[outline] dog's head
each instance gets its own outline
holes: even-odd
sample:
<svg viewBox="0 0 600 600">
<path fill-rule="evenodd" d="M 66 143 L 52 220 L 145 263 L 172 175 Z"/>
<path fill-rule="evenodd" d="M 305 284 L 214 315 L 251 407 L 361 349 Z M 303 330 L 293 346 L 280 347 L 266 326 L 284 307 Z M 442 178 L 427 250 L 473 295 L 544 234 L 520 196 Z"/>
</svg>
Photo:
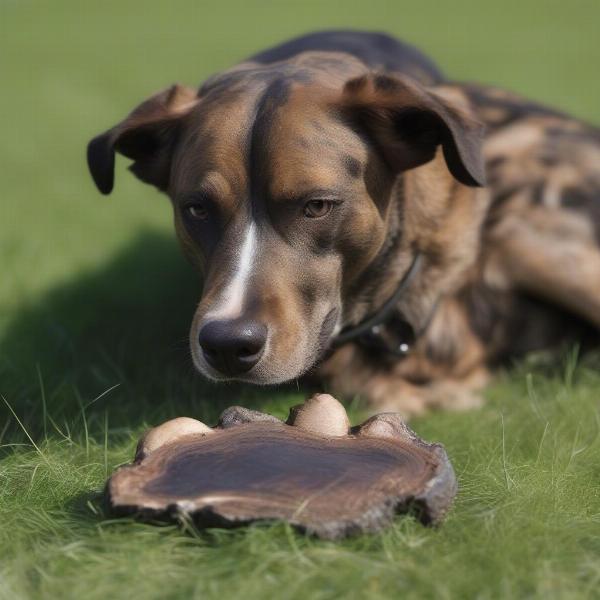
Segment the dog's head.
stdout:
<svg viewBox="0 0 600 600">
<path fill-rule="evenodd" d="M 406 217 L 399 219 L 396 199 L 405 172 L 417 172 L 433 160 L 433 178 L 443 171 L 455 186 L 482 185 L 481 126 L 441 96 L 409 80 L 371 74 L 357 76 L 347 66 L 322 70 L 304 65 L 274 69 L 267 66 L 247 65 L 212 79 L 198 92 L 176 85 L 148 99 L 119 124 L 89 143 L 88 164 L 99 190 L 106 194 L 112 190 L 115 151 L 134 160 L 131 169 L 137 177 L 167 193 L 173 204 L 177 234 L 185 251 L 203 273 L 204 291 L 191 326 L 190 341 L 195 366 L 212 380 L 235 379 L 258 383 L 275 383 L 296 378 L 309 369 L 344 324 L 363 317 L 369 302 L 356 302 L 370 268 L 388 247 L 390 236 L 402 240 L 393 259 L 395 269 L 407 269 L 419 240 Z M 427 193 L 440 194 L 435 184 L 413 192 L 418 227 L 428 227 Z M 439 212 L 440 199 L 433 199 L 433 210 Z M 389 290 L 398 280 L 383 285 Z"/>
</svg>

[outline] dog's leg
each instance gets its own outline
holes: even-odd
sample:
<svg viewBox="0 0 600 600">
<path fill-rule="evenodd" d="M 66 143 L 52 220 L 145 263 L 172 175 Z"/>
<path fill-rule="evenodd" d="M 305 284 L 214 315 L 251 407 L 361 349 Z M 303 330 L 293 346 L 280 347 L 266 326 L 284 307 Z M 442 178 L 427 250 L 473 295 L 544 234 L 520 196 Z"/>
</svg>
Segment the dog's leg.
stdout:
<svg viewBox="0 0 600 600">
<path fill-rule="evenodd" d="M 495 228 L 491 235 L 491 253 L 483 276 L 493 285 L 520 289 L 555 303 L 590 321 L 595 326 L 600 327 L 600 250 L 591 221 L 578 213 L 560 208 L 534 207 L 526 215 L 518 214 L 505 217 L 500 225 Z"/>
<path fill-rule="evenodd" d="M 411 383 L 399 376 L 380 376 L 373 378 L 369 387 L 363 394 L 375 412 L 398 412 L 407 418 L 419 415 L 427 411 L 440 409 L 458 411 L 473 409 L 482 405 L 483 398 L 480 392 L 489 380 L 489 372 L 483 367 L 475 370 L 466 377 L 459 379 L 444 378 L 425 384 L 417 384 Z"/>
<path fill-rule="evenodd" d="M 464 306 L 455 298 L 448 298 L 438 306 L 436 313 L 426 331 L 406 358 L 399 360 L 386 356 L 374 357 L 351 345 L 341 348 L 321 367 L 320 372 L 329 385 L 332 392 L 347 398 L 358 396 L 367 401 L 374 412 L 389 411 L 399 412 L 406 417 L 418 415 L 430 409 L 446 409 L 463 410 L 479 406 L 482 401 L 479 392 L 490 379 L 485 364 L 485 345 L 473 334 Z"/>
<path fill-rule="evenodd" d="M 336 375 L 327 377 L 328 385 L 327 390 L 346 399 L 351 399 L 357 396 L 368 403 L 369 409 L 373 412 L 398 412 L 406 418 L 417 416 L 429 410 L 466 410 L 481 406 L 483 399 L 480 393 L 489 380 L 489 372 L 482 364 L 461 377 L 443 377 L 426 382 L 418 383 L 397 372 L 373 368 L 358 358 L 345 362 L 338 356 L 334 364 L 327 365 L 327 370 L 336 371 Z M 343 361 L 346 367 L 338 371 Z M 405 366 L 403 370 L 408 371 Z"/>
</svg>

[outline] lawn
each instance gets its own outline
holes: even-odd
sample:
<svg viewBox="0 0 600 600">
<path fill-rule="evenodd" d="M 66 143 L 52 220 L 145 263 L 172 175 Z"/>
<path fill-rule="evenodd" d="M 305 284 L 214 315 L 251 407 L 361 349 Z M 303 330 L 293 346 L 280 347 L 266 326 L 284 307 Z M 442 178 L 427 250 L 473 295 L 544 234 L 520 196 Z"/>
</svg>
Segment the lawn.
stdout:
<svg viewBox="0 0 600 600">
<path fill-rule="evenodd" d="M 117 121 L 145 96 L 175 81 L 193 84 L 266 45 L 310 29 L 343 26 L 387 30 L 421 46 L 457 79 L 498 83 L 596 122 L 600 119 L 599 39 L 600 5 L 597 1 L 509 0 L 499 3 L 414 1 L 274 2 L 122 1 L 0 0 L 1 142 L 0 281 L 0 598 L 208 598 L 592 598 L 600 596 L 600 357 L 580 357 L 574 347 L 555 357 L 533 356 L 498 375 L 483 409 L 461 414 L 433 414 L 411 423 L 424 438 L 444 442 L 461 482 L 459 496 L 445 524 L 437 529 L 425 528 L 411 517 L 399 518 L 386 533 L 334 543 L 307 538 L 280 524 L 198 532 L 188 525 L 157 526 L 110 518 L 100 501 L 104 481 L 114 467 L 131 459 L 137 437 L 148 426 L 182 414 L 212 422 L 224 407 L 238 402 L 282 415 L 304 396 L 295 386 L 273 390 L 207 385 L 192 370 L 187 349 L 187 330 L 200 285 L 175 244 L 168 201 L 127 174 L 124 160 L 118 162 L 116 193 L 106 199 L 96 192 L 85 168 L 84 148 L 89 138 Z M 349 410 L 355 422 L 366 413 L 359 400 Z"/>
</svg>

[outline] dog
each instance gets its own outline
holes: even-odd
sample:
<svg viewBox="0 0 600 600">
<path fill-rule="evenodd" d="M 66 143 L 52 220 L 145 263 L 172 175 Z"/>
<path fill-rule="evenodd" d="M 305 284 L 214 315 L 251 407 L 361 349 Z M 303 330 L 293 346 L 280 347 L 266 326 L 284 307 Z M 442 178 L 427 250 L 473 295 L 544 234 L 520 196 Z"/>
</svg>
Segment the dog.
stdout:
<svg viewBox="0 0 600 600">
<path fill-rule="evenodd" d="M 131 172 L 170 196 L 180 246 L 202 275 L 204 289 L 191 326 L 190 347 L 195 367 L 208 378 L 270 385 L 309 376 L 343 397 L 361 396 L 376 410 L 395 410 L 409 417 L 434 408 L 463 409 L 478 405 L 494 367 L 523 354 L 569 342 L 594 340 L 600 323 L 600 129 L 497 88 L 450 82 L 422 52 L 385 34 L 333 30 L 306 35 L 260 53 L 203 83 L 198 90 L 175 84 L 141 103 L 128 117 L 88 143 L 87 159 L 92 176 L 102 194 L 113 189 L 115 151 L 132 160 Z"/>
</svg>

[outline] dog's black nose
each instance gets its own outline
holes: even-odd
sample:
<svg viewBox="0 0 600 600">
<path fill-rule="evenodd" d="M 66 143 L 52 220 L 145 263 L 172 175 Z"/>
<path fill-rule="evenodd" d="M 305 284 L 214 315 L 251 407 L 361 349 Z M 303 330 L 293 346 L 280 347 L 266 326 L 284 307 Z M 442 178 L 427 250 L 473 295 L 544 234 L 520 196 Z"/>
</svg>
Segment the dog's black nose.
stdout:
<svg viewBox="0 0 600 600">
<path fill-rule="evenodd" d="M 249 371 L 261 359 L 267 338 L 267 330 L 266 326 L 256 321 L 237 319 L 235 320 L 217 320 L 209 322 L 201 328 L 199 335 L 199 343 L 206 361 L 215 369 L 225 375 L 234 376 Z"/>
</svg>

